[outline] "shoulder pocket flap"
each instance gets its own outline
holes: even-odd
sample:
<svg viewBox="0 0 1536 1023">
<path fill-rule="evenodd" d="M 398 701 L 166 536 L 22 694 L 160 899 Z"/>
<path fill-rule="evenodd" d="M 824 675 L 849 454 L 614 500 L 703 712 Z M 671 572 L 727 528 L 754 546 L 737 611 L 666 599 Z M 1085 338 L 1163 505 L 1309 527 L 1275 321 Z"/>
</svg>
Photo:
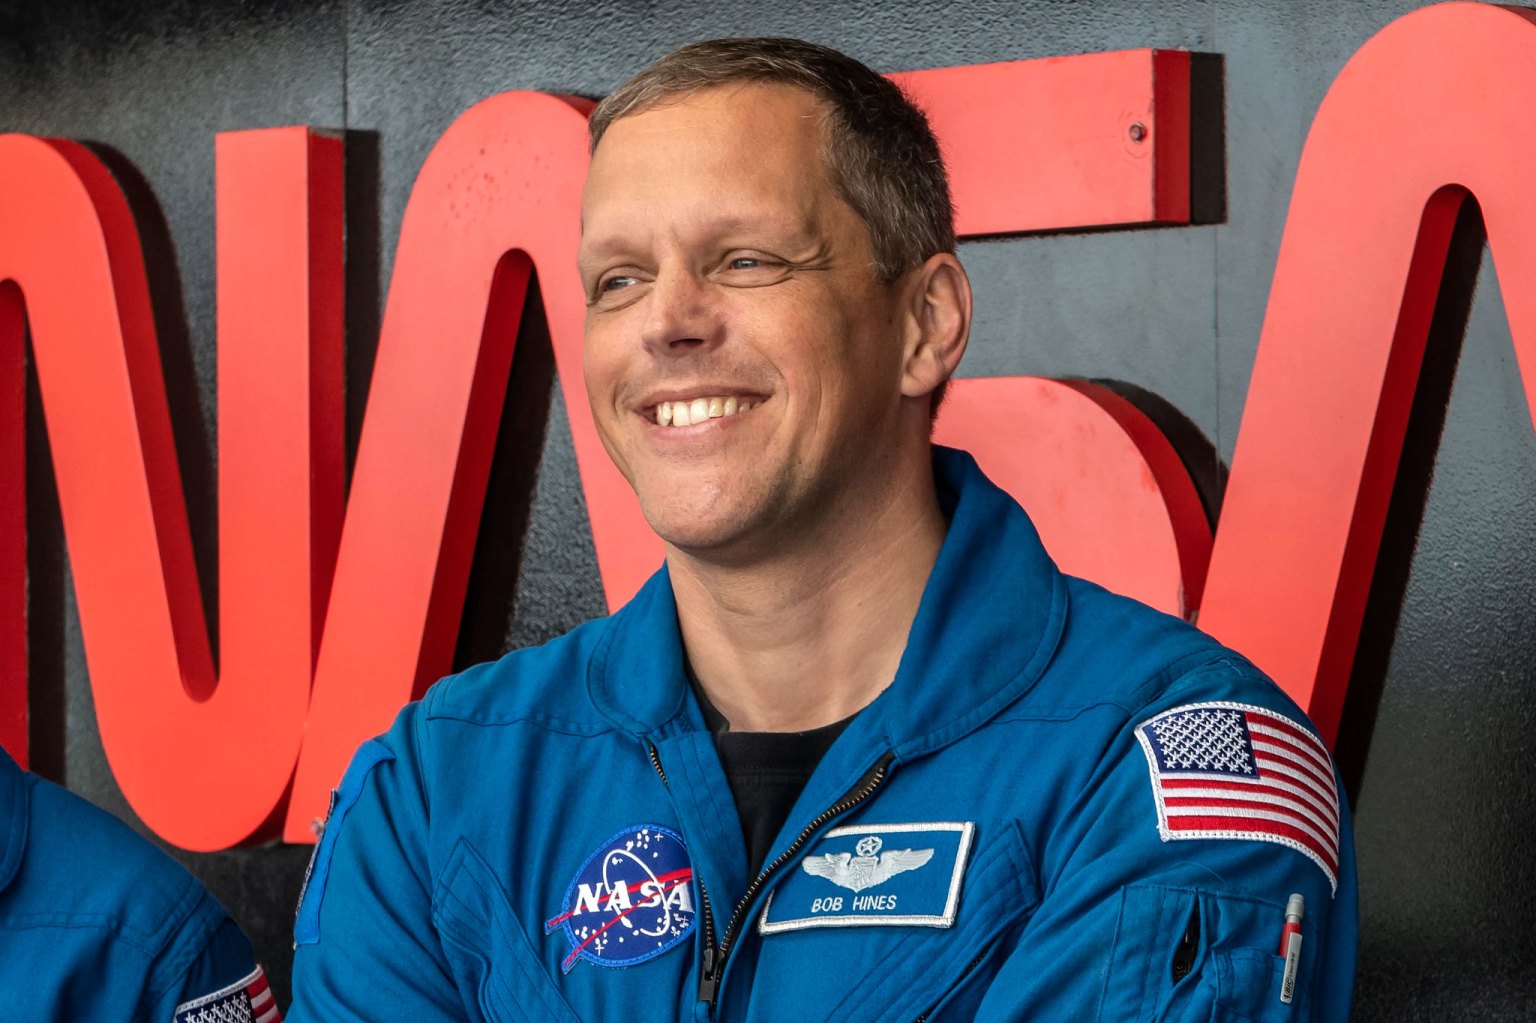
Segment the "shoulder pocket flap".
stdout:
<svg viewBox="0 0 1536 1023">
<path fill-rule="evenodd" d="M 1305 968 L 1292 1005 L 1279 1001 L 1284 959 L 1268 949 L 1270 941 L 1278 938 L 1284 917 L 1284 904 L 1193 888 L 1142 883 L 1122 888 L 1119 919 L 1107 967 L 1097 1018 L 1102 1023 L 1161 1018 L 1210 1019 L 1218 1023 L 1261 1023 L 1306 1018 Z M 1303 945 L 1304 968 L 1308 949 Z"/>
</svg>

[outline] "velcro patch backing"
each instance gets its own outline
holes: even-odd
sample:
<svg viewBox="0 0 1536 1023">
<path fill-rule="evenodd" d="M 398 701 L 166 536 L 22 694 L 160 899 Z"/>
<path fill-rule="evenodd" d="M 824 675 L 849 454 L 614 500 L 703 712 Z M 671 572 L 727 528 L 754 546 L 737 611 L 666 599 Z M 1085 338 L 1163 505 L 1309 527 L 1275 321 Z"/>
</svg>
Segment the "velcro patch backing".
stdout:
<svg viewBox="0 0 1536 1023">
<path fill-rule="evenodd" d="M 380 763 L 394 759 L 394 752 L 377 740 L 369 740 L 359 747 L 340 784 L 333 793 L 331 806 L 321 837 L 311 858 L 301 889 L 294 929 L 295 945 L 317 943 L 320 937 L 320 910 L 330 863 L 342 824 L 347 814 L 360 797 L 369 772 Z"/>
</svg>

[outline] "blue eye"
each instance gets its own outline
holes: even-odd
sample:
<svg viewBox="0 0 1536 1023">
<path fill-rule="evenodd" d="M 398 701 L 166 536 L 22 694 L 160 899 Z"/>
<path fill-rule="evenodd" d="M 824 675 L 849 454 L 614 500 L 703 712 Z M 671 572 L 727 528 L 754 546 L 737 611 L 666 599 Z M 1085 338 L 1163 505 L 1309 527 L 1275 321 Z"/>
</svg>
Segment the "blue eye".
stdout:
<svg viewBox="0 0 1536 1023">
<path fill-rule="evenodd" d="M 599 283 L 599 291 L 604 292 L 612 292 L 630 286 L 636 282 L 635 278 L 627 276 L 615 276 L 606 278 Z"/>
<path fill-rule="evenodd" d="M 729 268 L 742 270 L 755 269 L 762 265 L 762 261 L 756 258 L 750 257 L 738 257 L 731 260 L 729 264 Z"/>
</svg>

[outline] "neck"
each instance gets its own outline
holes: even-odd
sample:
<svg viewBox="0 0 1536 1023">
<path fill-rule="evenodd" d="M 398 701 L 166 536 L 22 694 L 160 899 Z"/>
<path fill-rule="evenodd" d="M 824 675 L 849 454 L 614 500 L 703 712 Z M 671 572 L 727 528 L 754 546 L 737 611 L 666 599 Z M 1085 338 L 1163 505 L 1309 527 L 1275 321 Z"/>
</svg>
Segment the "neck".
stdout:
<svg viewBox="0 0 1536 1023">
<path fill-rule="evenodd" d="M 669 548 L 668 559 L 684 644 L 696 677 L 712 702 L 737 731 L 803 731 L 844 719 L 870 703 L 893 680 L 926 583 L 942 544 L 946 525 L 935 494 L 927 452 L 913 470 L 889 475 L 903 482 L 861 495 L 858 508 L 827 516 L 823 529 L 794 543 L 774 544 L 771 555 L 742 562 L 720 563 Z"/>
</svg>

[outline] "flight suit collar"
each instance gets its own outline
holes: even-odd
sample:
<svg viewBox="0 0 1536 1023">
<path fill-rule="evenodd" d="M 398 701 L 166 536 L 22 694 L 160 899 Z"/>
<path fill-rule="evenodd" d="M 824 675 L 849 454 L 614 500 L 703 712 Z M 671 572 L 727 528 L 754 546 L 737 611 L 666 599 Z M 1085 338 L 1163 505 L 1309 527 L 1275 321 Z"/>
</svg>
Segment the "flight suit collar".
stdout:
<svg viewBox="0 0 1536 1023">
<path fill-rule="evenodd" d="M 664 564 L 623 608 L 612 616 L 610 627 L 595 650 L 588 668 L 588 690 L 596 708 L 621 730 L 647 736 L 676 718 L 687 705 L 694 704 L 698 727 L 703 728 L 702 717 L 693 700 L 684 700 L 689 690 L 675 601 L 668 569 Z"/>
<path fill-rule="evenodd" d="M 4 749 L 0 749 L 0 891 L 4 890 L 14 879 L 19 870 L 27 842 L 30 788 L 26 775 Z"/>
<path fill-rule="evenodd" d="M 1044 671 L 1063 632 L 1067 611 L 1066 582 L 1046 553 L 1031 522 L 1013 499 L 987 479 L 969 454 L 935 446 L 933 461 L 938 496 L 950 526 L 920 603 L 896 677 L 886 690 L 858 716 L 828 754 L 829 768 L 847 756 L 850 771 L 861 772 L 881 753 L 892 750 L 900 761 L 946 746 L 977 728 L 1028 691 Z M 704 729 L 702 714 L 690 693 L 670 576 L 664 566 L 615 617 L 589 665 L 588 688 L 596 708 L 618 727 L 660 742 L 678 733 Z"/>
</svg>

